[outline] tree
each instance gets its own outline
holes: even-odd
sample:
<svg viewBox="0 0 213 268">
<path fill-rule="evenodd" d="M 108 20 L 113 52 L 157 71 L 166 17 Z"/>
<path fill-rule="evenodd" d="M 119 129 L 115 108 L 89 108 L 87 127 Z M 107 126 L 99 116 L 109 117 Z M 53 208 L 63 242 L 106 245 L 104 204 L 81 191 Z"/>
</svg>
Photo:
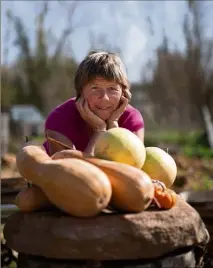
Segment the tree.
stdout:
<svg viewBox="0 0 213 268">
<path fill-rule="evenodd" d="M 52 100 L 60 95 L 60 99 L 58 101 L 63 100 L 67 98 L 67 89 L 63 90 L 62 89 L 69 87 L 69 98 L 72 93 L 73 86 L 72 82 L 74 72 L 77 67 L 77 64 L 73 57 L 69 58 L 65 56 L 64 47 L 68 38 L 78 26 L 73 24 L 73 17 L 77 7 L 77 1 L 73 1 L 65 3 L 59 2 L 66 11 L 67 13 L 67 22 L 65 27 L 62 32 L 61 36 L 57 40 L 55 37 L 55 47 L 54 52 L 50 56 L 50 43 L 48 42 L 49 34 L 52 33 L 52 28 L 48 29 L 45 29 L 45 21 L 48 15 L 51 2 L 47 1 L 43 1 L 41 4 L 41 9 L 35 20 L 35 24 L 36 48 L 31 50 L 29 37 L 22 19 L 14 14 L 11 10 L 8 10 L 7 15 L 8 18 L 12 23 L 14 27 L 16 36 L 14 44 L 19 50 L 19 57 L 14 67 L 16 71 L 14 81 L 16 88 L 16 95 L 18 103 L 30 103 L 35 105 L 46 114 L 52 107 L 51 100 Z"/>
<path fill-rule="evenodd" d="M 15 94 L 14 89 L 10 81 L 11 81 L 11 71 L 6 67 L 8 66 L 1 66 L 1 107 L 5 108 L 9 108 L 13 102 Z"/>
<path fill-rule="evenodd" d="M 120 47 L 114 43 L 115 44 L 110 43 L 109 39 L 108 41 L 108 36 L 104 33 L 100 33 L 100 34 L 92 32 L 89 33 L 90 45 L 90 51 L 95 50 L 103 50 L 108 52 L 117 53 L 121 55 L 122 58 L 122 51 Z"/>
<path fill-rule="evenodd" d="M 10 82 L 11 80 L 11 72 L 8 66 L 8 58 L 9 48 L 9 44 L 11 33 L 10 25 L 9 21 L 7 21 L 6 26 L 6 32 L 4 38 L 5 44 L 3 50 L 3 56 L 4 64 L 1 64 L 1 107 L 4 108 L 9 108 L 13 101 L 14 97 L 14 90 Z"/>
<path fill-rule="evenodd" d="M 201 119 L 204 128 L 207 134 L 210 146 L 213 150 L 213 125 L 212 118 L 213 112 L 211 109 L 211 101 L 213 94 L 213 83 L 212 85 L 213 68 L 212 64 L 213 58 L 213 36 L 209 40 L 205 37 L 204 32 L 205 26 L 203 20 L 204 15 L 206 11 L 205 8 L 205 1 L 187 0 L 189 9 L 189 13 L 185 15 L 183 27 L 184 31 L 187 48 L 186 53 L 186 69 L 188 80 L 188 88 L 191 100 L 190 107 L 191 105 L 191 113 L 197 117 Z M 189 21 L 191 15 L 192 21 L 191 25 Z"/>
<path fill-rule="evenodd" d="M 172 52 L 168 49 L 168 41 L 165 33 L 163 34 L 162 43 L 157 50 L 157 58 L 156 63 L 153 69 L 153 79 L 149 88 L 149 98 L 155 105 L 155 114 L 159 121 L 165 115 L 167 119 L 167 125 L 169 125 L 169 117 L 173 122 L 180 121 L 180 126 L 190 124 L 192 128 L 198 126 L 206 131 L 211 148 L 213 148 L 213 127 L 211 118 L 213 113 L 213 67 L 213 36 L 207 38 L 204 33 L 205 29 L 203 18 L 206 12 L 205 1 L 201 1 L 187 0 L 188 5 L 188 9 L 183 21 L 183 29 L 186 45 L 185 53 L 181 53 L 176 50 Z"/>
</svg>

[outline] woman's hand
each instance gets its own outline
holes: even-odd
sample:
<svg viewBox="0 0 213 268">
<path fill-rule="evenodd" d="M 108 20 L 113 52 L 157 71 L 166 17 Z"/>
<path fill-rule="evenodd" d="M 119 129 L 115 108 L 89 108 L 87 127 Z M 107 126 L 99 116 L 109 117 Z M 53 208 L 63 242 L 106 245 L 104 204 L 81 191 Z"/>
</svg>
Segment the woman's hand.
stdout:
<svg viewBox="0 0 213 268">
<path fill-rule="evenodd" d="M 110 117 L 107 121 L 109 122 L 110 121 L 118 121 L 118 120 L 125 110 L 128 104 L 128 99 L 126 97 L 122 96 L 121 99 L 120 103 L 117 109 L 113 111 L 113 112 Z"/>
<path fill-rule="evenodd" d="M 118 120 L 125 110 L 128 104 L 130 99 L 131 99 L 131 92 L 130 94 L 129 90 L 125 90 L 121 99 L 120 103 L 118 107 L 115 111 L 114 110 L 110 117 L 107 121 L 107 124 L 108 128 L 118 127 Z"/>
<path fill-rule="evenodd" d="M 85 121 L 96 131 L 105 131 L 106 129 L 106 124 L 104 120 L 103 120 L 90 110 L 89 105 L 88 107 L 88 102 L 82 97 L 80 97 L 76 102 L 76 106 L 80 114 Z"/>
</svg>

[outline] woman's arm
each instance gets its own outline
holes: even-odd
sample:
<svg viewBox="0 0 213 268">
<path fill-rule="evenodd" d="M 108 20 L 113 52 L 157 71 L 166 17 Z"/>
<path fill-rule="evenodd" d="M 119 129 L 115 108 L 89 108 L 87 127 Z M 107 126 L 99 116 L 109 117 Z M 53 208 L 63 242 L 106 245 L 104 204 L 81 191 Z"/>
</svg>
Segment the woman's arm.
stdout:
<svg viewBox="0 0 213 268">
<path fill-rule="evenodd" d="M 61 142 L 66 145 L 71 149 L 75 149 L 75 147 L 73 143 L 67 137 L 60 133 L 59 132 L 47 129 L 45 132 L 48 144 L 49 150 L 49 155 L 51 156 L 56 152 L 66 149 L 64 146 L 57 144 L 51 141 L 48 137 L 52 138 L 60 142 Z"/>
<path fill-rule="evenodd" d="M 50 156 L 54 154 L 54 153 L 62 150 L 71 149 L 75 150 L 76 149 L 72 142 L 63 135 L 57 132 L 48 130 L 49 135 L 48 133 L 47 139 L 49 147 L 49 152 Z M 84 151 L 85 153 L 90 155 L 94 155 L 94 148 L 96 141 L 101 134 L 104 130 L 102 131 L 96 131 L 93 135 Z"/>
<path fill-rule="evenodd" d="M 138 131 L 134 132 L 137 137 L 139 137 L 139 138 L 144 144 L 144 128 L 139 129 Z"/>
<path fill-rule="evenodd" d="M 95 144 L 97 140 L 104 131 L 105 133 L 105 130 L 97 130 L 99 131 L 95 131 L 86 148 L 84 151 L 84 153 L 88 154 L 92 156 L 94 156 L 94 150 Z"/>
<path fill-rule="evenodd" d="M 90 127 L 93 131 L 93 134 L 85 150 L 84 149 L 84 153 L 92 155 L 94 155 L 94 146 L 97 140 L 102 133 L 106 131 L 106 122 L 99 117 L 93 112 L 90 109 L 87 100 L 85 100 L 83 96 L 81 96 L 76 103 L 76 106 L 81 116 Z"/>
<path fill-rule="evenodd" d="M 118 128 L 119 127 L 118 122 L 119 121 L 108 121 L 107 124 L 107 129 L 116 128 Z"/>
</svg>

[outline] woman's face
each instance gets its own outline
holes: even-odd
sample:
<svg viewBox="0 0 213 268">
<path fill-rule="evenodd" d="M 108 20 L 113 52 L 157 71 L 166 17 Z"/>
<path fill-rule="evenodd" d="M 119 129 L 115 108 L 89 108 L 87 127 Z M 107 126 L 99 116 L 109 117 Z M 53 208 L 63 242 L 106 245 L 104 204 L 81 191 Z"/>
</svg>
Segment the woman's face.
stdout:
<svg viewBox="0 0 213 268">
<path fill-rule="evenodd" d="M 114 81 L 109 81 L 104 79 L 100 77 L 98 77 L 84 87 L 82 92 L 83 96 L 88 102 L 90 108 L 92 112 L 93 112 L 104 121 L 108 119 L 111 115 L 114 110 L 118 107 L 122 94 L 122 89 L 121 85 Z"/>
</svg>

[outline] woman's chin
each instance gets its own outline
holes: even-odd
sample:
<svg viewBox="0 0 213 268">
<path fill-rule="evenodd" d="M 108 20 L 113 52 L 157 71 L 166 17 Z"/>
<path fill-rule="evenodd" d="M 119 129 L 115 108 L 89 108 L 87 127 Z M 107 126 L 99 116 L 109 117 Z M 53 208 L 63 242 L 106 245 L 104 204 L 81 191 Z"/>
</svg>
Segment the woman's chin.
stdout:
<svg viewBox="0 0 213 268">
<path fill-rule="evenodd" d="M 107 116 L 99 116 L 103 121 L 107 121 L 108 120 L 110 116 L 109 115 Z"/>
<path fill-rule="evenodd" d="M 97 113 L 97 116 L 103 120 L 105 121 L 108 120 L 111 114 L 112 113 L 106 112 L 100 112 L 102 113 Z"/>
</svg>

